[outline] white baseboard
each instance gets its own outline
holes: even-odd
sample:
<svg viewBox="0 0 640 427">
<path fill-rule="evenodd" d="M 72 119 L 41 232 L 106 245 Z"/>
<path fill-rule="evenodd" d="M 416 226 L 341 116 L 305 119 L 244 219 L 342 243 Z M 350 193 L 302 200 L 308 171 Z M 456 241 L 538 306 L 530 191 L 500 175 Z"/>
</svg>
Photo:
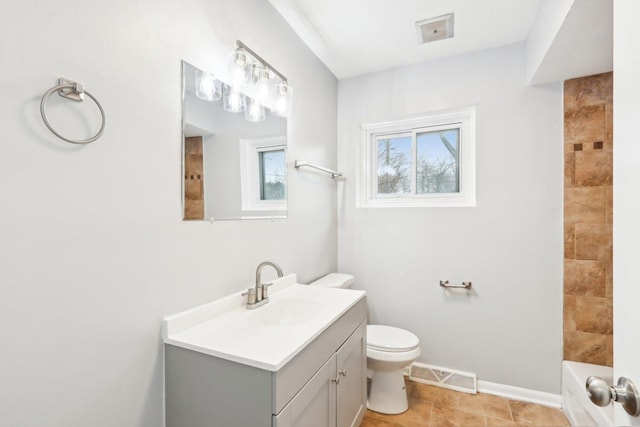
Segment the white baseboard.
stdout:
<svg viewBox="0 0 640 427">
<path fill-rule="evenodd" d="M 499 396 L 515 400 L 518 400 L 542 405 L 561 409 L 561 395 L 522 388 L 513 386 L 478 380 L 477 385 L 478 392 Z"/>
</svg>

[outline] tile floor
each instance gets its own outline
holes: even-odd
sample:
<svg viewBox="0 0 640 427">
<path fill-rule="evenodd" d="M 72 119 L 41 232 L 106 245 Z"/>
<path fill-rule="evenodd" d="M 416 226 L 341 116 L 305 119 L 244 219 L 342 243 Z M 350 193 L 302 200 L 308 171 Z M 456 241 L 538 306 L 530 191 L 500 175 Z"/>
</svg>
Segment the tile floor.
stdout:
<svg viewBox="0 0 640 427">
<path fill-rule="evenodd" d="M 409 398 L 409 410 L 403 414 L 395 415 L 385 415 L 368 410 L 360 427 L 468 427 L 530 427 L 534 426 L 557 427 L 571 426 L 561 410 L 481 393 L 474 395 L 458 392 L 414 382 L 407 380 L 407 390 Z"/>
</svg>

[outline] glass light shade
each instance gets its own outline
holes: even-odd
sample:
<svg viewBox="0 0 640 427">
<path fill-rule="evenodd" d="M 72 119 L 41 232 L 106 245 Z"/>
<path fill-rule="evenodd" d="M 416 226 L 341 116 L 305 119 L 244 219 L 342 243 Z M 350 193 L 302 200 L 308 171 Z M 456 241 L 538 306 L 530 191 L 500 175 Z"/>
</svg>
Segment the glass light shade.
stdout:
<svg viewBox="0 0 640 427">
<path fill-rule="evenodd" d="M 266 119 L 266 114 L 264 106 L 258 101 L 251 98 L 247 98 L 247 104 L 245 112 L 245 120 L 252 122 L 260 122 Z"/>
<path fill-rule="evenodd" d="M 231 53 L 230 71 L 231 81 L 231 85 L 235 88 L 240 88 L 246 83 L 247 77 L 247 71 L 248 59 L 245 50 L 240 48 L 235 50 Z"/>
<path fill-rule="evenodd" d="M 221 82 L 215 78 L 213 74 L 205 72 L 197 68 L 195 70 L 195 93 L 198 98 L 208 101 L 213 101 L 218 100 L 222 97 L 221 88 Z"/>
<path fill-rule="evenodd" d="M 274 115 L 282 117 L 289 117 L 291 113 L 292 102 L 293 96 L 293 88 L 284 82 L 279 84 L 274 85 L 274 97 L 272 101 L 271 107 L 271 111 Z"/>
<path fill-rule="evenodd" d="M 270 103 L 272 94 L 271 87 L 271 77 L 269 69 L 261 66 L 254 67 L 253 75 L 254 79 L 256 99 L 263 105 L 267 105 Z"/>
<path fill-rule="evenodd" d="M 236 113 L 245 111 L 246 105 L 245 97 L 242 93 L 235 89 L 229 86 L 224 85 L 223 94 L 223 108 L 227 111 Z"/>
</svg>

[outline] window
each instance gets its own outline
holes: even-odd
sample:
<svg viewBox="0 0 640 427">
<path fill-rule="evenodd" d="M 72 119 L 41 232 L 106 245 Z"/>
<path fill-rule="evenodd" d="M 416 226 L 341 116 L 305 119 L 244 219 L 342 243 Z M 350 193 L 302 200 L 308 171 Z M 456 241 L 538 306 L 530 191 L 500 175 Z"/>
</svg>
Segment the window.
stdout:
<svg viewBox="0 0 640 427">
<path fill-rule="evenodd" d="M 383 123 L 364 125 L 362 129 L 361 158 L 357 185 L 358 207 L 428 207 L 475 206 L 475 106 L 466 108 L 435 113 L 422 117 Z"/>
<path fill-rule="evenodd" d="M 277 147 L 274 149 L 266 149 L 263 151 L 258 151 L 259 165 L 259 178 L 260 200 L 285 200 L 285 172 L 284 168 L 286 164 L 285 157 L 285 152 L 284 148 Z"/>
<path fill-rule="evenodd" d="M 274 137 L 272 138 L 240 139 L 240 162 L 241 176 L 242 210 L 282 211 L 287 209 L 286 190 L 286 137 Z"/>
</svg>

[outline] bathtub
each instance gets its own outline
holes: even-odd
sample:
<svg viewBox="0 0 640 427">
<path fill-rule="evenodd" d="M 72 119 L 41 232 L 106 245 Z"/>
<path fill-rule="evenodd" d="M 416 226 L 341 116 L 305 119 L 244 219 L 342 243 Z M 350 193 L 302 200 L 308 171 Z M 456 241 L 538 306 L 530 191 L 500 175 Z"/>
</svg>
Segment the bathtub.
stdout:
<svg viewBox="0 0 640 427">
<path fill-rule="evenodd" d="M 566 416 L 569 420 L 572 426 L 590 426 L 609 427 L 614 425 L 613 416 L 613 405 L 611 404 L 605 407 L 600 407 L 593 404 L 588 397 L 585 390 L 585 385 L 587 377 L 592 376 L 598 376 L 602 378 L 609 384 L 613 384 L 613 373 L 612 368 L 603 366 L 569 361 L 563 361 L 562 368 L 562 408 Z"/>
</svg>

